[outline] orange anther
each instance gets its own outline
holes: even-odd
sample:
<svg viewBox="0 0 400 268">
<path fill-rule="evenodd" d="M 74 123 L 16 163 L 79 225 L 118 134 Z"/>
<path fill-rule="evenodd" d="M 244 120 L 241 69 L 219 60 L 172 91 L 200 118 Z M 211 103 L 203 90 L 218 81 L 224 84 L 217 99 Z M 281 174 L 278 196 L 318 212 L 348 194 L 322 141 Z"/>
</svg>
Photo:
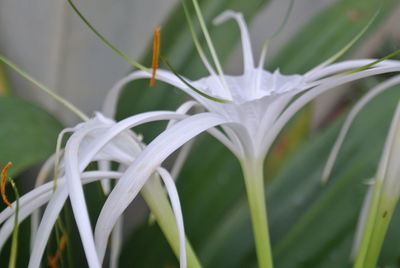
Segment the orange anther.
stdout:
<svg viewBox="0 0 400 268">
<path fill-rule="evenodd" d="M 154 27 L 153 49 L 152 66 L 152 76 L 149 85 L 152 86 L 155 84 L 156 78 L 156 72 L 158 68 L 158 64 L 160 51 L 160 28 L 158 27 Z"/>
<path fill-rule="evenodd" d="M 67 236 L 64 234 L 63 234 L 59 242 L 58 248 L 56 252 L 53 256 L 49 256 L 47 262 L 49 267 L 50 266 L 52 268 L 57 268 L 59 267 L 58 263 L 62 253 L 64 251 L 67 241 Z"/>
<path fill-rule="evenodd" d="M 3 201 L 6 205 L 10 207 L 11 205 L 11 204 L 8 200 L 5 192 L 5 188 L 8 176 L 7 173 L 7 169 L 11 167 L 12 165 L 11 161 L 10 163 L 9 161 L 6 166 L 2 169 L 1 174 L 1 194 Z"/>
</svg>

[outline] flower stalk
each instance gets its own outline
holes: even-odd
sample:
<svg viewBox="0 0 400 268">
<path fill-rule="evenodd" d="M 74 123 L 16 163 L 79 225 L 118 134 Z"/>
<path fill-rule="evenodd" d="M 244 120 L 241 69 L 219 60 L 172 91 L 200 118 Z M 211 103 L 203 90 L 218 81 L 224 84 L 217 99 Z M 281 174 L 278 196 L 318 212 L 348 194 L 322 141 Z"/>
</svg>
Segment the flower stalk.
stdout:
<svg viewBox="0 0 400 268">
<path fill-rule="evenodd" d="M 266 207 L 264 186 L 263 167 L 263 160 L 255 159 L 243 159 L 241 162 L 245 183 L 252 224 L 254 235 L 256 250 L 259 266 L 261 268 L 273 268 L 273 262 L 270 241 Z"/>
<path fill-rule="evenodd" d="M 368 210 L 366 219 L 363 223 L 363 217 L 360 218 L 360 227 L 362 232 L 359 246 L 356 242 L 355 246 L 358 247 L 354 268 L 371 268 L 376 267 L 381 250 L 390 221 L 392 217 L 400 196 L 400 185 L 398 181 L 399 169 L 398 164 L 398 160 L 400 156 L 400 102 L 393 119 L 380 162 L 373 187 L 373 192 L 371 198 L 366 199 Z"/>
<path fill-rule="evenodd" d="M 141 191 L 142 196 L 146 202 L 155 218 L 164 235 L 176 256 L 180 256 L 179 234 L 175 218 L 164 189 L 161 184 L 159 179 L 154 176 L 150 178 Z M 187 253 L 187 268 L 200 268 L 202 267 L 188 239 L 185 239 L 185 244 Z"/>
</svg>

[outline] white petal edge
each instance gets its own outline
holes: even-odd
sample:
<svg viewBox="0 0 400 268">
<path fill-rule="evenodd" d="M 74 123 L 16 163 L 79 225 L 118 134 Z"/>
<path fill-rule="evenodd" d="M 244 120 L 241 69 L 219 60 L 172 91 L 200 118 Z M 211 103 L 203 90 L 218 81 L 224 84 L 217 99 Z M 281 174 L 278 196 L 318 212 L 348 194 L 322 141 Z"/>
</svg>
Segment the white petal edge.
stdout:
<svg viewBox="0 0 400 268">
<path fill-rule="evenodd" d="M 265 155 L 268 151 L 272 143 L 275 139 L 281 130 L 295 113 L 303 107 L 309 102 L 314 99 L 321 94 L 327 91 L 339 86 L 353 81 L 372 76 L 385 73 L 396 72 L 400 71 L 400 63 L 395 66 L 382 67 L 370 69 L 344 76 L 336 76 L 326 79 L 324 83 L 316 87 L 311 89 L 299 97 L 290 104 L 280 116 L 267 134 L 263 140 L 262 147 L 264 151 L 263 154 Z"/>
<path fill-rule="evenodd" d="M 163 168 L 159 167 L 157 170 L 165 186 L 170 200 L 175 217 L 179 235 L 180 259 L 180 268 L 186 268 L 187 263 L 185 240 L 186 239 L 185 234 L 181 207 L 177 190 L 173 179 L 169 173 Z"/>
<path fill-rule="evenodd" d="M 245 74 L 250 74 L 254 69 L 254 62 L 252 48 L 249 34 L 247 25 L 241 13 L 230 10 L 226 10 L 215 18 L 213 21 L 214 24 L 218 25 L 230 19 L 234 19 L 238 25 L 240 29 L 243 55 L 244 71 Z"/>
<path fill-rule="evenodd" d="M 74 133 L 69 139 L 66 145 L 64 157 L 65 169 L 65 177 L 73 213 L 80 235 L 86 257 L 89 267 L 94 268 L 101 268 L 94 241 L 93 233 L 90 221 L 89 214 L 82 185 L 80 173 L 84 170 L 79 170 L 79 158 L 78 154 L 84 154 L 84 152 L 80 152 L 80 145 L 83 140 L 90 132 L 104 129 L 107 125 L 102 124 L 98 125 L 86 125 Z"/>
<path fill-rule="evenodd" d="M 329 65 L 323 68 L 316 71 L 315 68 L 310 70 L 304 75 L 307 81 L 312 81 L 336 74 L 348 71 L 361 67 L 371 63 L 378 59 L 357 59 L 353 60 L 343 61 Z M 385 60 L 385 61 L 378 63 L 371 68 L 396 66 L 396 65 L 400 64 L 400 61 L 394 60 Z"/>
<path fill-rule="evenodd" d="M 124 77 L 115 83 L 113 87 L 109 91 L 104 101 L 102 110 L 105 115 L 112 118 L 115 117 L 116 108 L 119 97 L 121 92 L 128 83 L 141 79 L 150 78 L 152 74 L 142 71 L 135 71 Z M 170 72 L 165 70 L 159 69 L 156 75 L 157 80 L 159 80 L 171 85 L 182 90 L 183 91 L 193 97 L 198 94 L 193 91 L 194 90 L 189 90 L 186 85 L 181 82 L 175 75 Z M 187 82 L 192 83 L 189 79 L 184 78 Z"/>
<path fill-rule="evenodd" d="M 323 183 L 326 183 L 330 175 L 340 149 L 353 121 L 358 114 L 365 106 L 368 102 L 381 93 L 386 90 L 391 88 L 396 85 L 400 83 L 400 74 L 378 85 L 372 89 L 364 96 L 360 99 L 352 109 L 348 115 L 345 121 L 330 153 L 327 162 L 323 171 L 322 180 Z"/>
<path fill-rule="evenodd" d="M 210 113 L 202 113 L 187 118 L 177 123 L 172 127 L 166 130 L 153 140 L 144 150 L 126 171 L 107 199 L 102 209 L 97 222 L 95 230 L 95 239 L 100 261 L 104 258 L 107 241 L 111 231 L 117 219 L 136 196 L 147 180 L 160 164 L 171 154 L 181 146 L 194 137 L 212 127 L 226 123 L 228 123 L 225 119 L 217 115 Z"/>
<path fill-rule="evenodd" d="M 18 219 L 19 223 L 22 221 L 32 213 L 32 210 L 45 203 L 51 195 L 52 194 L 48 193 L 38 197 L 38 198 L 31 202 L 27 204 L 23 207 L 19 209 Z M 4 245 L 12 233 L 13 233 L 15 221 L 14 217 L 10 217 L 2 226 L 0 230 L 0 251 L 1 251 Z"/>
<path fill-rule="evenodd" d="M 51 156 L 48 159 L 43 165 L 40 170 L 35 182 L 35 188 L 36 188 L 45 183 L 46 180 L 49 179 L 50 172 L 53 170 L 54 165 L 57 155 L 56 153 Z M 35 211 L 32 213 L 31 220 L 31 251 L 33 246 L 33 244 L 32 243 L 34 239 L 39 223 L 39 211 Z"/>
<path fill-rule="evenodd" d="M 22 208 L 29 203 L 33 202 L 42 195 L 53 191 L 53 182 L 49 182 L 42 185 L 32 190 L 20 197 L 19 201 L 20 203 L 20 208 Z M 91 172 L 86 172 L 82 174 L 82 183 L 86 184 L 94 181 L 99 179 L 103 179 L 108 177 L 115 178 L 119 178 L 123 174 L 119 172 L 109 171 L 89 171 Z M 16 202 L 14 201 L 11 206 L 4 209 L 0 214 L 0 225 L 9 218 L 13 216 L 15 212 Z M 61 178 L 59 187 L 65 183 L 65 178 Z"/>
<path fill-rule="evenodd" d="M 83 171 L 97 153 L 109 142 L 118 135 L 125 131 L 138 125 L 150 122 L 165 120 L 179 120 L 188 116 L 174 112 L 168 111 L 153 111 L 132 116 L 112 125 L 103 135 L 98 137 L 91 145 L 88 151 L 83 154 L 79 164 L 79 170 Z"/>
<path fill-rule="evenodd" d="M 111 240 L 110 261 L 110 268 L 118 268 L 119 266 L 119 259 L 123 241 L 123 215 L 121 215 L 121 216 L 118 220 L 112 232 Z"/>
<path fill-rule="evenodd" d="M 67 186 L 63 185 L 64 186 L 59 186 L 52 196 L 46 208 L 37 232 L 34 243 L 34 246 L 30 256 L 28 268 L 39 268 L 45 248 L 51 232 L 58 216 L 68 196 Z M 82 174 L 82 179 L 83 177 L 82 183 L 88 183 L 106 178 L 117 178 L 122 175 L 117 172 L 99 172 L 93 171 Z M 50 188 L 52 187 L 52 184 L 49 184 Z M 60 179 L 61 181 L 66 179 Z"/>
</svg>

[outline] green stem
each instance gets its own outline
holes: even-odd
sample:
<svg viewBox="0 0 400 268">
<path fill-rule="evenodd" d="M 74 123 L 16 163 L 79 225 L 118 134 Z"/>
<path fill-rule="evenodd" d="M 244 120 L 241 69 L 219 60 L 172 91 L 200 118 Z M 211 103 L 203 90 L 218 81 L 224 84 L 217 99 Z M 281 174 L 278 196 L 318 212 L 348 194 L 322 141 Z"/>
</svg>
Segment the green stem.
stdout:
<svg viewBox="0 0 400 268">
<path fill-rule="evenodd" d="M 377 264 L 379 256 L 389 224 L 393 214 L 396 202 L 392 200 L 389 200 L 382 195 L 382 184 L 381 180 L 377 180 L 374 186 L 374 191 L 364 230 L 359 250 L 356 257 L 354 268 L 375 268 Z"/>
<path fill-rule="evenodd" d="M 164 189 L 161 184 L 160 179 L 156 177 L 151 177 L 142 189 L 141 193 L 143 197 L 157 221 L 163 233 L 175 254 L 179 258 L 180 251 L 179 244 L 179 235 L 174 215 L 171 206 L 167 197 Z M 192 247 L 187 239 L 186 240 L 187 268 L 200 268 L 202 267 Z"/>
<path fill-rule="evenodd" d="M 375 226 L 375 221 L 378 211 L 380 196 L 382 185 L 380 180 L 376 180 L 374 187 L 372 199 L 370 205 L 369 204 L 370 209 L 369 209 L 361 240 L 359 248 L 357 253 L 355 262 L 353 268 L 364 268 L 369 246 L 371 241 L 372 234 Z"/>
<path fill-rule="evenodd" d="M 19 225 L 19 218 L 18 220 L 19 214 L 19 194 L 16 185 L 12 179 L 8 177 L 8 180 L 12 187 L 16 200 L 16 207 L 14 225 L 12 240 L 11 251 L 9 261 L 9 268 L 15 268 L 16 266 L 17 257 L 18 251 L 18 245 Z"/>
<path fill-rule="evenodd" d="M 385 237 L 394 211 L 394 207 L 385 206 L 389 203 L 386 203 L 384 201 L 381 208 L 379 209 L 377 217 L 378 217 L 375 224 L 375 229 L 372 235 L 367 256 L 365 262 L 365 267 L 374 268 L 377 266 L 378 259 L 380 254 Z"/>
<path fill-rule="evenodd" d="M 247 195 L 250 211 L 255 242 L 256 249 L 259 266 L 261 268 L 273 268 L 273 262 L 269 235 L 267 213 L 264 188 L 263 165 L 263 160 L 253 159 L 245 159 L 241 161 L 242 168 L 244 175 L 245 183 Z"/>
</svg>

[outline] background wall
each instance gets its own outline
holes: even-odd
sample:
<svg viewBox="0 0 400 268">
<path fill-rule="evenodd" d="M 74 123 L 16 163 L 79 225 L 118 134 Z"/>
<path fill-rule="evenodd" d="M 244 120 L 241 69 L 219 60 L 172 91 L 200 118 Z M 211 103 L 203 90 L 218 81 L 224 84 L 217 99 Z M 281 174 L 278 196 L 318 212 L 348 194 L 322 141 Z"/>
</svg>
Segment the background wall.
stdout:
<svg viewBox="0 0 400 268">
<path fill-rule="evenodd" d="M 115 81 L 126 73 L 129 69 L 129 65 L 101 42 L 82 22 L 72 10 L 65 0 L 0 0 L 0 51 L 33 76 L 69 100 L 88 114 L 99 108 L 105 94 Z M 148 0 L 144 1 L 130 0 L 82 0 L 76 2 L 79 8 L 98 29 L 102 33 L 125 52 L 135 58 L 140 58 L 140 55 L 152 36 L 153 26 L 161 24 L 163 19 L 177 1 L 173 0 Z M 18 94 L 44 105 L 59 116 L 66 124 L 71 124 L 77 121 L 76 117 L 58 105 L 22 79 L 12 72 L 9 72 L 12 78 L 12 83 Z"/>
</svg>

